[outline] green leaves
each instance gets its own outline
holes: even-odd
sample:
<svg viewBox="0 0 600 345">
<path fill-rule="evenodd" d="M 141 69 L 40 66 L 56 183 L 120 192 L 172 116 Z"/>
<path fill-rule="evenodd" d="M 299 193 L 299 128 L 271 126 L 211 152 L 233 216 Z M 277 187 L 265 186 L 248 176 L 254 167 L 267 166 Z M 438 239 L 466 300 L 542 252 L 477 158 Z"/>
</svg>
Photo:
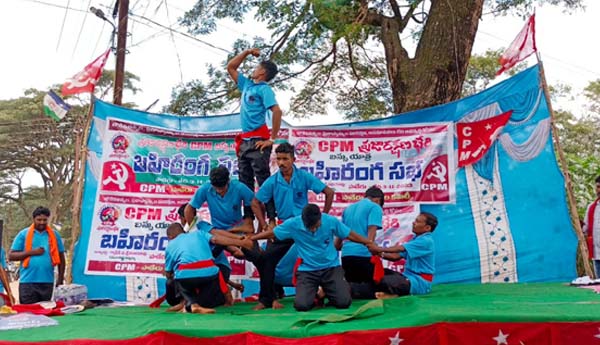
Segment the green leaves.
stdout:
<svg viewBox="0 0 600 345">
<path fill-rule="evenodd" d="M 581 0 L 460 0 L 445 1 L 402 0 L 267 0 L 261 1 L 199 0 L 180 20 L 192 34 L 205 34 L 218 30 L 218 20 L 228 18 L 251 27 L 259 25 L 270 29 L 270 37 L 248 41 L 237 41 L 230 58 L 244 47 L 258 47 L 280 67 L 280 74 L 273 84 L 277 90 L 294 89 L 288 114 L 300 117 L 325 114 L 333 108 L 344 113 L 348 119 L 366 119 L 445 103 L 459 98 L 466 75 L 465 94 L 477 92 L 491 80 L 495 71 L 492 63 L 475 61 L 467 77 L 467 66 L 477 26 L 483 7 L 498 14 L 515 13 L 529 13 L 534 4 L 547 3 L 571 9 L 581 7 Z M 171 103 L 166 110 L 178 113 L 216 113 L 236 108 L 237 102 L 232 91 L 233 83 L 213 71 L 224 68 L 226 60 L 219 66 L 211 66 L 210 83 L 196 81 L 174 88 Z M 413 55 L 407 47 L 417 47 Z"/>
</svg>

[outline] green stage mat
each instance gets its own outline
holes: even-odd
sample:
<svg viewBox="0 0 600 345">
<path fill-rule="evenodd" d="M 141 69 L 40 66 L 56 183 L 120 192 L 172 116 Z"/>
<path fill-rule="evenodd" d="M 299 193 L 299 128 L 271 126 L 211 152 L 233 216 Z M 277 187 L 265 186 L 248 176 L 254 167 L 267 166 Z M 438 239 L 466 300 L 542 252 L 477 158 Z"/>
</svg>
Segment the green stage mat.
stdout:
<svg viewBox="0 0 600 345">
<path fill-rule="evenodd" d="M 155 309 L 144 307 L 96 308 L 81 313 L 55 317 L 60 322 L 59 326 L 11 331 L 0 331 L 0 340 L 39 342 L 43 341 L 77 339 L 104 339 L 109 340 L 135 338 L 162 330 L 190 337 L 212 337 L 247 332 L 279 337 L 295 338 L 355 331 L 420 326 L 441 322 L 569 322 L 600 321 L 600 295 L 590 290 L 577 288 L 557 283 L 537 283 L 533 284 L 480 284 L 464 285 L 460 284 L 436 285 L 429 296 L 411 296 L 381 301 L 354 301 L 350 309 L 342 310 L 323 308 L 304 313 L 296 312 L 293 308 L 293 297 L 283 300 L 285 308 L 280 310 L 251 311 L 253 303 L 239 303 L 232 307 L 220 307 L 215 315 L 199 315 L 165 312 L 166 307 Z"/>
</svg>

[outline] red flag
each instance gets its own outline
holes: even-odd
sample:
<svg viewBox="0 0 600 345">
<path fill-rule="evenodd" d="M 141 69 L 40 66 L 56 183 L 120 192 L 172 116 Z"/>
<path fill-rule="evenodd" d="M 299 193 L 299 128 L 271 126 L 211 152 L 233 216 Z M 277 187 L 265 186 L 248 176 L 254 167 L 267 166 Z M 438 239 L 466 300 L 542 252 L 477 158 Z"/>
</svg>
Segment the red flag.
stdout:
<svg viewBox="0 0 600 345">
<path fill-rule="evenodd" d="M 64 83 L 61 91 L 63 96 L 87 92 L 93 92 L 96 84 L 99 79 L 110 52 L 110 47 L 109 49 L 89 64 L 82 70 Z"/>
<path fill-rule="evenodd" d="M 501 67 L 496 74 L 497 76 L 509 69 L 532 54 L 537 51 L 535 36 L 535 14 L 533 14 L 519 33 L 510 45 L 499 58 L 499 62 Z"/>
<path fill-rule="evenodd" d="M 467 123 L 457 123 L 456 128 L 458 140 L 458 168 L 475 163 L 484 156 L 498 136 L 508 121 L 513 111 L 511 110 L 507 112 L 491 118 L 479 121 Z"/>
</svg>

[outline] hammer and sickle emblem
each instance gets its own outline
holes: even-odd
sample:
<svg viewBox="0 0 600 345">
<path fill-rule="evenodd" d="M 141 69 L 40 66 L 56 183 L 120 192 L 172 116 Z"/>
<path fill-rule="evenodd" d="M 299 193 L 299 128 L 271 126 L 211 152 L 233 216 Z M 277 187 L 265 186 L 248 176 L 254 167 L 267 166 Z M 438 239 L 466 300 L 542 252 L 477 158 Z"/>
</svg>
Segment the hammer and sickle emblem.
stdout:
<svg viewBox="0 0 600 345">
<path fill-rule="evenodd" d="M 427 179 L 431 179 L 433 177 L 437 178 L 441 183 L 447 182 L 446 181 L 446 177 L 445 177 L 447 170 L 447 169 L 442 163 L 438 162 L 433 162 L 434 165 L 432 169 L 432 172 L 427 175 Z"/>
<path fill-rule="evenodd" d="M 101 182 L 106 186 L 111 183 L 117 184 L 120 191 L 121 190 L 125 190 L 126 186 L 124 185 L 128 178 L 128 172 L 125 166 L 121 163 L 117 164 L 111 164 L 111 170 L 112 176 L 109 176 Z"/>
</svg>

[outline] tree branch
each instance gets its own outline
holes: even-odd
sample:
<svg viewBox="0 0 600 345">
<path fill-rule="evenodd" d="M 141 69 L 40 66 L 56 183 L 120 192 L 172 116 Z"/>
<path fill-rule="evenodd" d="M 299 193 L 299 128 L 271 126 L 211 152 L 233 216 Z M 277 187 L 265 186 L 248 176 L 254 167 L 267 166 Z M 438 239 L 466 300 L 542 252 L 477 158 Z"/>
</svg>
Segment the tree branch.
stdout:
<svg viewBox="0 0 600 345">
<path fill-rule="evenodd" d="M 402 20 L 402 16 L 398 5 L 396 1 L 397 0 L 389 0 L 389 3 L 391 7 L 395 17 L 400 20 Z"/>
<path fill-rule="evenodd" d="M 277 80 L 275 83 L 279 83 L 296 77 L 304 73 L 312 67 L 313 65 L 318 64 L 323 62 L 330 57 L 334 53 L 337 48 L 336 47 L 336 42 L 333 42 L 332 49 L 325 55 L 321 58 L 317 60 L 310 61 L 308 65 L 303 69 L 301 71 L 290 73 L 280 72 L 286 76 L 286 77 Z"/>
<path fill-rule="evenodd" d="M 401 19 L 400 26 L 400 31 L 401 33 L 405 29 L 413 15 L 415 10 L 420 3 L 422 3 L 422 0 L 412 4 L 402 20 Z"/>
<path fill-rule="evenodd" d="M 275 41 L 272 46 L 272 50 L 270 56 L 271 57 L 277 53 L 285 43 L 291 34 L 298 25 L 304 21 L 304 16 L 308 11 L 310 7 L 310 2 L 307 1 L 304 6 L 302 12 L 284 33 L 284 34 Z"/>
</svg>

